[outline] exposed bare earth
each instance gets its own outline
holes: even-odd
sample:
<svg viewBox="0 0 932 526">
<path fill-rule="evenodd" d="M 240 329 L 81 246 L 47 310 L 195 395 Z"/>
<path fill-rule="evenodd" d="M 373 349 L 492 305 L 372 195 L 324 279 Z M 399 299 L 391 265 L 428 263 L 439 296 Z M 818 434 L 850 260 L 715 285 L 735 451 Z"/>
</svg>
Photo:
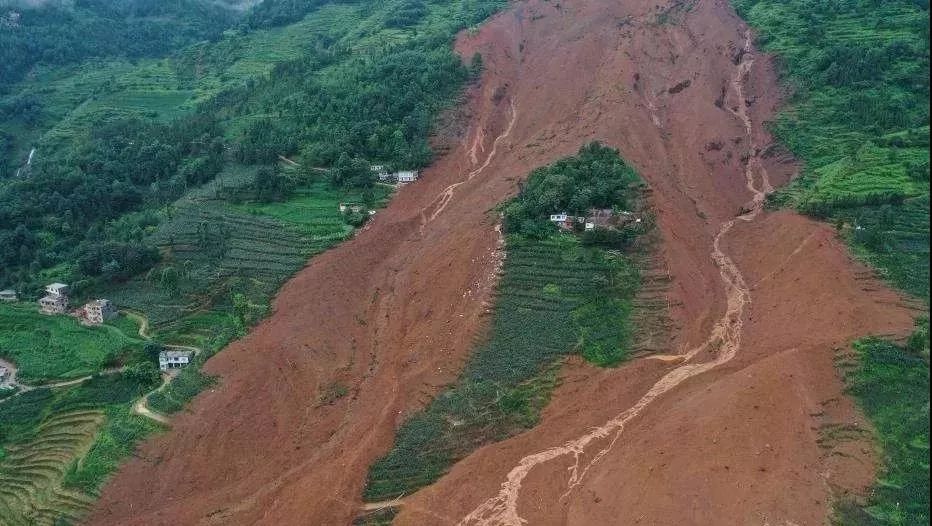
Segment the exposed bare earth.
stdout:
<svg viewBox="0 0 932 526">
<path fill-rule="evenodd" d="M 515 192 L 517 181 L 531 169 L 571 153 L 592 139 L 616 146 L 650 183 L 664 241 L 661 251 L 674 279 L 670 292 L 673 318 L 678 325 L 671 353 L 690 359 L 642 360 L 612 371 L 572 363 L 537 429 L 472 454 L 435 485 L 405 499 L 397 524 L 822 524 L 833 491 L 860 490 L 875 470 L 866 444 L 819 440 L 831 424 L 865 425 L 841 390 L 833 365 L 834 349 L 866 333 L 901 334 L 911 326 L 910 311 L 850 259 L 830 228 L 788 212 L 762 213 L 758 202 L 769 186 L 785 182 L 796 170 L 762 128 L 780 98 L 767 58 L 744 52 L 747 30 L 724 1 L 700 0 L 690 9 L 645 1 L 567 0 L 519 2 L 459 45 L 465 57 L 481 50 L 486 68 L 481 86 L 470 94 L 471 124 L 459 143 L 352 241 L 320 256 L 285 286 L 275 303 L 275 313 L 249 336 L 208 361 L 208 371 L 223 376 L 219 387 L 201 396 L 167 434 L 150 442 L 113 479 L 89 522 L 93 524 L 348 524 L 356 514 L 368 465 L 390 447 L 396 426 L 458 372 L 481 325 L 499 256 L 492 207 Z M 327 405 L 318 399 L 335 382 L 350 388 L 350 395 Z"/>
</svg>

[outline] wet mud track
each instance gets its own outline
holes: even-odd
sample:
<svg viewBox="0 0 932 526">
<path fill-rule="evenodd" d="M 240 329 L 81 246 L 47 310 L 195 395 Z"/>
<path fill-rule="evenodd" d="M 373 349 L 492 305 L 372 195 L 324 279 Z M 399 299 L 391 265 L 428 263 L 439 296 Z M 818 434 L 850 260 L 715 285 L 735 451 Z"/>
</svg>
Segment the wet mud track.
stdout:
<svg viewBox="0 0 932 526">
<path fill-rule="evenodd" d="M 570 0 L 518 2 L 456 45 L 465 57 L 481 51 L 485 66 L 482 82 L 468 93 L 469 125 L 450 150 L 353 240 L 319 256 L 281 290 L 270 319 L 208 362 L 208 371 L 222 376 L 218 387 L 200 396 L 169 432 L 147 443 L 107 486 L 90 524 L 349 524 L 358 511 L 368 465 L 390 448 L 396 427 L 458 374 L 484 321 L 500 256 L 494 206 L 517 191 L 517 183 L 532 169 L 575 152 L 583 144 L 596 139 L 618 148 L 649 182 L 663 240 L 659 251 L 673 278 L 668 294 L 676 332 L 665 360 L 643 359 L 610 371 L 571 362 L 538 427 L 515 438 L 479 449 L 433 486 L 405 498 L 395 524 L 822 524 L 833 494 L 863 488 L 873 477 L 873 460 L 863 443 L 820 444 L 821 430 L 834 424 L 866 425 L 843 392 L 833 366 L 834 350 L 865 334 L 903 334 L 911 325 L 911 311 L 851 259 L 830 228 L 792 213 L 762 211 L 762 196 L 794 174 L 798 166 L 773 146 L 764 126 L 781 101 L 770 61 L 750 47 L 748 30 L 725 1 L 672 2 Z M 333 384 L 347 387 L 350 395 L 322 404 L 320 396 Z"/>
</svg>

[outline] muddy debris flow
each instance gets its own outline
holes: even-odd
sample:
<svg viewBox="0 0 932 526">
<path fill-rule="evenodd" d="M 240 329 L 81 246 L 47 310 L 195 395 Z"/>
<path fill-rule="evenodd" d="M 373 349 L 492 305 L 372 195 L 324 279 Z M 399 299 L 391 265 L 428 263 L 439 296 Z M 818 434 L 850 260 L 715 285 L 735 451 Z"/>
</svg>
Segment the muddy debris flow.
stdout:
<svg viewBox="0 0 932 526">
<path fill-rule="evenodd" d="M 618 149 L 649 183 L 661 239 L 657 250 L 672 278 L 666 294 L 674 327 L 669 350 L 613 369 L 598 369 L 570 359 L 536 428 L 473 452 L 434 484 L 398 501 L 397 525 L 823 524 L 834 495 L 866 488 L 876 469 L 868 443 L 825 440 L 824 428 L 868 425 L 844 393 L 833 363 L 836 350 L 867 334 L 906 334 L 914 312 L 852 259 L 831 228 L 791 212 L 763 210 L 764 196 L 799 170 L 788 156 L 761 155 L 774 144 L 765 127 L 782 100 L 770 58 L 753 49 L 753 36 L 725 0 L 673 1 L 533 0 L 516 2 L 455 45 L 464 58 L 481 52 L 485 70 L 459 110 L 469 125 L 439 132 L 436 141 L 445 153 L 352 240 L 316 257 L 281 289 L 268 320 L 205 364 L 221 381 L 173 420 L 171 430 L 148 441 L 105 487 L 89 525 L 347 525 L 358 516 L 369 466 L 391 448 L 397 427 L 457 377 L 485 323 L 502 255 L 495 206 L 517 193 L 519 181 L 533 169 L 576 152 L 580 146 L 595 139 Z M 326 405 L 316 402 L 333 385 L 345 386 L 349 394 Z"/>
</svg>

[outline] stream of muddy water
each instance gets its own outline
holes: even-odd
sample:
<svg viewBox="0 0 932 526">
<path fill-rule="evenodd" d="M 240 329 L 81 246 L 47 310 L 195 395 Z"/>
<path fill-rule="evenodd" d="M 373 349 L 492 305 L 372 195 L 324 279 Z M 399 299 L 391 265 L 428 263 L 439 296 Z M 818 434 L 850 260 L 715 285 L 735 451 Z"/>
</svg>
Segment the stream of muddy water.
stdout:
<svg viewBox="0 0 932 526">
<path fill-rule="evenodd" d="M 531 471 L 545 463 L 562 458 L 572 459 L 564 497 L 568 496 L 582 481 L 590 470 L 610 452 L 622 435 L 626 425 L 654 401 L 690 378 L 707 372 L 731 361 L 736 355 L 740 347 L 745 308 L 751 301 L 749 289 L 739 268 L 721 248 L 721 242 L 738 221 L 753 221 L 761 212 L 766 194 L 772 191 L 766 172 L 761 164 L 753 135 L 753 127 L 744 93 L 744 83 L 754 62 L 751 45 L 750 31 L 745 34 L 743 53 L 731 82 L 731 88 L 737 101 L 737 108 L 729 110 L 744 124 L 748 148 L 745 170 L 746 185 L 753 198 L 743 214 L 722 224 L 713 240 L 711 257 L 719 269 L 726 293 L 727 305 L 723 315 L 714 326 L 706 341 L 681 355 L 660 358 L 681 363 L 655 383 L 636 403 L 605 423 L 566 443 L 526 456 L 509 472 L 498 493 L 481 504 L 459 522 L 460 526 L 520 526 L 528 522 L 519 515 L 518 506 L 522 484 Z M 587 462 L 583 463 L 585 453 L 598 442 L 607 440 L 608 444 L 593 454 Z M 709 357 L 708 361 L 695 361 L 697 357 Z"/>
</svg>

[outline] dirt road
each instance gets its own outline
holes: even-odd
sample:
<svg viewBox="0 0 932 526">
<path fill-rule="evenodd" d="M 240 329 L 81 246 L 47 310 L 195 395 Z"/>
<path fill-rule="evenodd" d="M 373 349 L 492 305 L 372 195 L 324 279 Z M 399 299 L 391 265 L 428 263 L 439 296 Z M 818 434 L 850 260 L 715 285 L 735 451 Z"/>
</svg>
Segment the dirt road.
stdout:
<svg viewBox="0 0 932 526">
<path fill-rule="evenodd" d="M 482 51 L 486 71 L 468 101 L 470 125 L 446 156 L 405 189 L 353 240 L 319 256 L 284 287 L 274 303 L 275 313 L 248 336 L 208 361 L 207 368 L 223 380 L 173 421 L 172 431 L 147 443 L 106 488 L 90 524 L 349 524 L 358 511 L 368 465 L 390 447 L 396 427 L 458 373 L 482 324 L 499 258 L 493 206 L 515 193 L 517 182 L 533 168 L 572 153 L 589 140 L 601 140 L 620 149 L 650 184 L 663 238 L 662 255 L 674 279 L 669 293 L 677 326 L 671 360 L 641 360 L 611 371 L 571 363 L 538 428 L 507 441 L 483 448 L 460 463 L 437 484 L 405 498 L 396 524 L 800 524 L 822 524 L 833 492 L 862 488 L 874 473 L 868 447 L 857 441 L 826 440 L 825 429 L 865 424 L 843 393 L 833 365 L 834 349 L 868 333 L 904 333 L 911 325 L 911 312 L 850 259 L 830 228 L 788 212 L 761 212 L 761 196 L 798 169 L 772 142 L 764 127 L 780 99 L 769 61 L 747 46 L 747 30 L 725 1 L 673 2 L 573 0 L 559 2 L 521 1 L 457 45 L 465 57 Z M 327 405 L 321 395 L 337 384 L 351 393 Z"/>
</svg>

